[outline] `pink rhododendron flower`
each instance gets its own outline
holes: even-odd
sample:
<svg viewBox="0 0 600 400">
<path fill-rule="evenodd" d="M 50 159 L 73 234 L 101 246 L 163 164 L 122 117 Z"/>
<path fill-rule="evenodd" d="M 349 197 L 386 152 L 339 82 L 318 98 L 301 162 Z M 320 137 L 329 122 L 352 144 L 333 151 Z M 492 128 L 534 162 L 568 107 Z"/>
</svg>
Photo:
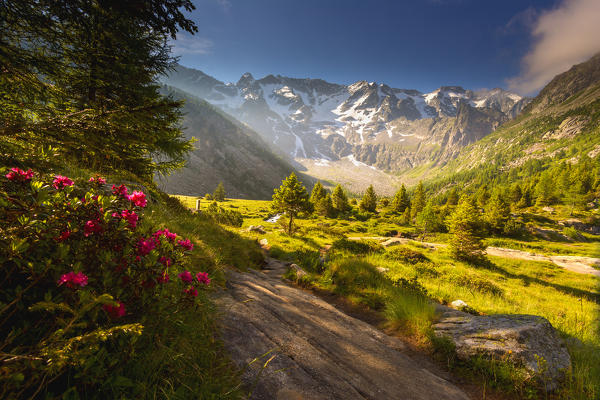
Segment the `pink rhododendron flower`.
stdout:
<svg viewBox="0 0 600 400">
<path fill-rule="evenodd" d="M 6 178 L 12 181 L 23 182 L 31 180 L 34 174 L 32 170 L 30 168 L 26 171 L 23 170 L 15 167 L 16 168 L 11 168 L 10 172 L 4 176 L 6 177 Z"/>
<path fill-rule="evenodd" d="M 169 231 L 166 227 L 165 229 L 156 231 L 153 235 L 157 240 L 162 236 L 165 236 L 168 240 L 172 242 L 176 240 L 177 234 Z"/>
<path fill-rule="evenodd" d="M 169 282 L 170 278 L 167 272 L 168 271 L 164 271 L 157 279 L 158 282 L 161 283 L 165 283 Z"/>
<path fill-rule="evenodd" d="M 179 240 L 177 243 L 186 250 L 189 251 L 190 251 L 193 249 L 193 245 L 189 239 L 184 239 L 186 240 Z"/>
<path fill-rule="evenodd" d="M 137 214 L 134 212 L 126 209 L 121 212 L 121 217 L 127 221 L 129 225 L 130 228 L 135 228 L 137 224 L 139 218 Z"/>
<path fill-rule="evenodd" d="M 58 175 L 57 175 L 53 181 L 53 187 L 58 190 L 62 189 L 65 187 L 71 186 L 73 185 L 73 181 L 69 178 L 64 176 Z"/>
<path fill-rule="evenodd" d="M 57 239 L 58 242 L 62 242 L 69 238 L 72 232 L 69 230 L 64 230 Z"/>
<path fill-rule="evenodd" d="M 59 287 L 64 284 L 70 288 L 75 288 L 76 286 L 85 287 L 88 283 L 88 277 L 81 272 L 77 272 L 72 271 L 62 275 L 58 282 Z"/>
<path fill-rule="evenodd" d="M 103 178 L 99 176 L 94 176 L 96 177 L 91 177 L 89 180 L 90 183 L 95 183 L 99 185 L 105 184 L 106 182 L 107 181 Z"/>
<path fill-rule="evenodd" d="M 146 196 L 143 192 L 139 191 L 134 191 L 128 198 L 133 204 L 137 206 L 142 208 L 146 206 L 147 204 Z"/>
<path fill-rule="evenodd" d="M 193 280 L 192 274 L 188 271 L 187 270 L 182 272 L 178 275 L 183 282 L 187 283 L 191 283 Z"/>
<path fill-rule="evenodd" d="M 165 267 L 169 267 L 171 265 L 172 261 L 171 259 L 163 256 L 164 257 L 160 257 L 159 262 L 163 264 Z"/>
<path fill-rule="evenodd" d="M 85 225 L 84 228 L 84 236 L 87 237 L 93 234 L 102 232 L 103 229 L 101 225 L 99 220 L 88 220 Z"/>
<path fill-rule="evenodd" d="M 126 186 L 124 184 L 117 187 L 118 186 L 112 185 L 112 193 L 115 195 L 120 195 L 124 197 L 128 197 L 128 190 Z"/>
<path fill-rule="evenodd" d="M 185 289 L 185 293 L 193 297 L 196 297 L 198 295 L 198 291 L 197 290 L 194 286 L 190 286 L 189 288 Z"/>
<path fill-rule="evenodd" d="M 196 278 L 199 283 L 201 283 L 205 285 L 209 285 L 211 281 L 212 280 L 208 277 L 208 273 L 206 272 L 199 272 L 196 274 Z"/>
<path fill-rule="evenodd" d="M 118 306 L 114 306 L 106 304 L 102 308 L 109 314 L 111 318 L 119 318 L 125 316 L 126 312 L 124 304 L 120 301 Z"/>
<path fill-rule="evenodd" d="M 143 256 L 149 254 L 152 250 L 156 248 L 156 242 L 154 238 L 149 238 L 145 239 L 141 239 L 138 243 L 138 253 Z"/>
</svg>

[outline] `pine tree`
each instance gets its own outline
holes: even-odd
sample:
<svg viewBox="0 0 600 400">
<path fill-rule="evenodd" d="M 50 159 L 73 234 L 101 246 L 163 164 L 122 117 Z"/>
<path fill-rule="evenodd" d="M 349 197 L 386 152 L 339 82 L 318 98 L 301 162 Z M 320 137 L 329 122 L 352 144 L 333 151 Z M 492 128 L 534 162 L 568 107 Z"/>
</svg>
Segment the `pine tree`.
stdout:
<svg viewBox="0 0 600 400">
<path fill-rule="evenodd" d="M 446 203 L 446 204 L 450 206 L 455 206 L 457 205 L 459 200 L 459 196 L 458 189 L 455 187 L 450 190 Z"/>
<path fill-rule="evenodd" d="M 294 172 L 284 180 L 279 188 L 275 189 L 272 199 L 272 207 L 275 212 L 283 212 L 288 216 L 289 220 L 287 229 L 287 233 L 291 235 L 293 234 L 293 222 L 299 213 L 305 211 L 310 210 L 311 206 L 306 188 L 303 185 L 297 178 Z"/>
<path fill-rule="evenodd" d="M 497 194 L 492 197 L 492 198 L 485 209 L 485 221 L 492 232 L 499 234 L 503 233 L 505 227 L 510 217 L 510 209 L 508 205 L 504 200 L 501 195 Z"/>
<path fill-rule="evenodd" d="M 348 201 L 347 197 L 342 188 L 341 185 L 337 185 L 334 190 L 332 196 L 332 205 L 334 209 L 335 209 L 337 213 L 344 213 L 350 210 L 351 207 Z"/>
<path fill-rule="evenodd" d="M 519 202 L 523 196 L 523 192 L 521 187 L 519 184 L 515 184 L 517 185 L 514 185 L 510 193 L 510 200 L 512 204 L 516 206 Z"/>
<path fill-rule="evenodd" d="M 326 196 L 327 192 L 325 188 L 322 185 L 320 181 L 317 181 L 317 182 L 313 187 L 310 197 L 310 202 L 315 206 L 320 200 Z"/>
<path fill-rule="evenodd" d="M 374 212 L 376 211 L 377 201 L 377 197 L 375 193 L 374 189 L 371 184 L 367 189 L 360 203 L 359 207 L 361 211 Z"/>
<path fill-rule="evenodd" d="M 3 48 L 0 56 L 3 72 L 0 76 L 0 108 L 9 111 L 1 116 L 0 135 L 13 138 L 12 145 L 30 148 L 52 145 L 65 157 L 97 170 L 108 169 L 124 169 L 151 180 L 155 173 L 164 173 L 183 165 L 185 153 L 192 149 L 191 141 L 185 139 L 179 127 L 181 103 L 160 96 L 157 77 L 173 67 L 175 60 L 169 53 L 168 38 L 173 38 L 181 29 L 192 34 L 198 30 L 191 20 L 186 19 L 180 8 L 190 12 L 195 7 L 190 0 L 145 0 L 126 2 L 67 0 L 58 1 L 6 0 L 0 7 L 3 28 L 0 32 L 0 42 Z"/>
<path fill-rule="evenodd" d="M 555 184 L 551 171 L 547 170 L 542 173 L 538 182 L 535 189 L 537 198 L 535 203 L 539 206 L 544 206 L 549 205 L 553 203 L 555 199 Z"/>
<path fill-rule="evenodd" d="M 524 208 L 531 207 L 533 203 L 532 204 L 532 200 L 531 189 L 527 188 L 523 190 L 521 198 L 517 204 L 518 209 L 519 208 Z"/>
<path fill-rule="evenodd" d="M 421 181 L 420 181 L 417 187 L 413 196 L 413 199 L 411 203 L 411 207 L 412 217 L 414 218 L 422 211 L 425 206 L 425 195 L 423 185 Z"/>
<path fill-rule="evenodd" d="M 432 202 L 433 201 L 429 201 L 422 211 L 418 215 L 416 219 L 416 226 L 420 229 L 425 232 L 437 232 L 442 230 L 443 226 L 437 214 L 434 206 Z"/>
<path fill-rule="evenodd" d="M 392 203 L 394 211 L 402 213 L 406 210 L 406 208 L 410 207 L 410 203 L 409 196 L 403 183 L 400 189 L 395 195 Z"/>
<path fill-rule="evenodd" d="M 451 234 L 450 247 L 452 254 L 456 259 L 475 262 L 481 261 L 484 256 L 485 247 L 482 242 L 478 234 L 481 224 L 479 213 L 478 209 L 474 205 L 470 198 L 463 196 L 455 210 L 448 220 L 449 230 Z"/>
<path fill-rule="evenodd" d="M 335 210 L 333 206 L 331 194 L 327 193 L 323 197 L 319 198 L 317 202 L 314 205 L 314 209 L 317 214 L 322 216 L 333 217 L 335 216 Z"/>
<path fill-rule="evenodd" d="M 224 186 L 222 182 L 220 182 L 214 192 L 213 195 L 214 200 L 218 201 L 219 202 L 223 202 L 225 199 L 225 191 Z"/>
</svg>

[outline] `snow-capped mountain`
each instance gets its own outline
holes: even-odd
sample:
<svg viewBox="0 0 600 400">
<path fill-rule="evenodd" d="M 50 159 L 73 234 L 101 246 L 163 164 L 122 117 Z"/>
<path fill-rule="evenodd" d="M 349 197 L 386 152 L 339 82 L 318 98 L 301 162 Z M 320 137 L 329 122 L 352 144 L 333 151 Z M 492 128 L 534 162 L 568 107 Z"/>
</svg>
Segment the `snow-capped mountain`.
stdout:
<svg viewBox="0 0 600 400">
<path fill-rule="evenodd" d="M 247 124 L 261 135 L 267 142 L 272 143 L 291 157 L 301 162 L 309 160 L 322 164 L 344 159 L 374 167 L 383 171 L 397 171 L 424 163 L 445 161 L 456 154 L 458 150 L 488 134 L 500 124 L 517 115 L 529 100 L 501 89 L 473 91 L 454 86 L 444 86 L 430 93 L 422 93 L 416 90 L 398 89 L 372 82 L 360 81 L 350 85 L 333 84 L 319 79 L 301 79 L 270 75 L 257 80 L 249 73 L 244 74 L 237 83 L 224 83 L 199 71 L 179 66 L 164 82 L 202 98 Z"/>
</svg>

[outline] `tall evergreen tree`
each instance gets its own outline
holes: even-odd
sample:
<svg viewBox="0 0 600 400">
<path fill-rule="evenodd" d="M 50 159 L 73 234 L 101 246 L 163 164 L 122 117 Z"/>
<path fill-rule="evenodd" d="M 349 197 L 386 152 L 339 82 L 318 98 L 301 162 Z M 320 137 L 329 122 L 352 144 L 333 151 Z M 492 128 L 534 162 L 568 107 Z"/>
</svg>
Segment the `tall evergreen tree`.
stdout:
<svg viewBox="0 0 600 400">
<path fill-rule="evenodd" d="M 474 206 L 473 201 L 464 195 L 460 200 L 458 205 L 448 220 L 449 230 L 451 234 L 450 247 L 452 253 L 454 257 L 460 260 L 471 261 L 481 261 L 484 256 L 485 247 L 482 242 L 479 236 L 479 231 L 481 224 L 479 210 Z"/>
<path fill-rule="evenodd" d="M 220 182 L 215 190 L 213 194 L 213 197 L 215 201 L 221 202 L 225 200 L 225 195 L 226 195 L 224 186 L 222 182 Z"/>
<path fill-rule="evenodd" d="M 191 142 L 184 138 L 178 124 L 180 103 L 161 96 L 155 80 L 173 67 L 175 60 L 169 53 L 168 38 L 174 38 L 179 29 L 193 34 L 197 29 L 193 22 L 186 18 L 181 10 L 190 11 L 195 8 L 190 0 L 146 0 L 118 2 L 102 0 L 7 0 L 0 5 L 0 19 L 6 24 L 0 32 L 0 44 L 9 51 L 0 52 L 0 62 L 6 70 L 0 75 L 0 95 L 2 105 L 13 111 L 18 104 L 21 109 L 3 118 L 0 136 L 10 137 L 10 145 L 25 148 L 53 145 L 66 157 L 96 169 L 125 169 L 150 180 L 156 172 L 164 173 L 183 165 L 185 153 L 191 149 Z M 29 87 L 26 92 L 15 92 L 15 87 Z"/>
<path fill-rule="evenodd" d="M 422 211 L 426 204 L 424 188 L 421 180 L 418 185 L 412 198 L 411 207 L 412 217 L 414 218 Z"/>
<path fill-rule="evenodd" d="M 376 212 L 377 201 L 377 197 L 375 193 L 374 189 L 371 184 L 367 189 L 360 203 L 359 208 L 363 211 L 372 212 Z"/>
<path fill-rule="evenodd" d="M 500 194 L 495 194 L 489 202 L 485 210 L 485 214 L 484 219 L 491 231 L 498 234 L 502 233 L 510 217 L 510 209 L 508 205 Z"/>
<path fill-rule="evenodd" d="M 432 201 L 428 201 L 426 205 L 422 211 L 418 215 L 416 219 L 416 226 L 424 232 L 438 232 L 443 230 L 443 226 L 437 213 L 434 206 Z"/>
<path fill-rule="evenodd" d="M 333 206 L 331 194 L 327 193 L 323 197 L 319 198 L 314 207 L 315 212 L 319 215 L 323 216 L 332 217 L 335 215 L 335 210 Z"/>
<path fill-rule="evenodd" d="M 327 192 L 325 188 L 322 185 L 320 181 L 316 181 L 318 182 L 313 186 L 310 197 L 310 202 L 315 206 L 320 200 L 326 196 Z"/>
<path fill-rule="evenodd" d="M 406 189 L 403 183 L 399 191 L 395 194 L 392 205 L 395 212 L 403 213 L 410 205 L 410 200 Z"/>
<path fill-rule="evenodd" d="M 347 212 L 351 208 L 346 195 L 342 187 L 338 184 L 335 188 L 332 195 L 332 205 L 334 209 L 335 209 L 337 213 L 343 213 Z"/>
<path fill-rule="evenodd" d="M 294 220 L 300 212 L 308 211 L 311 207 L 308 194 L 306 189 L 303 185 L 297 178 L 294 172 L 284 180 L 279 188 L 275 189 L 272 199 L 272 207 L 274 211 L 285 213 L 289 219 L 287 229 L 287 233 L 291 235 L 293 234 L 293 222 Z"/>
<path fill-rule="evenodd" d="M 535 189 L 536 193 L 536 204 L 539 206 L 544 206 L 549 205 L 553 203 L 555 199 L 555 183 L 551 171 L 546 170 L 542 173 L 538 182 Z"/>
<path fill-rule="evenodd" d="M 446 204 L 450 206 L 455 206 L 457 205 L 459 200 L 459 196 L 458 189 L 455 187 L 454 186 L 449 192 Z"/>
</svg>

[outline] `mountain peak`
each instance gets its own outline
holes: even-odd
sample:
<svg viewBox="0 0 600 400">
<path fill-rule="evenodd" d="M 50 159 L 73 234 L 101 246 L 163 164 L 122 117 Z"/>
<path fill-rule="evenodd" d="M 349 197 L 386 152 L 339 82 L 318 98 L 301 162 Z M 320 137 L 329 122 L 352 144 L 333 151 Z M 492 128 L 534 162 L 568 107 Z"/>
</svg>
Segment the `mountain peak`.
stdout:
<svg viewBox="0 0 600 400">
<path fill-rule="evenodd" d="M 253 76 L 250 72 L 247 72 L 243 74 L 238 81 L 237 84 L 238 87 L 241 86 L 247 85 L 252 83 L 256 81 L 255 80 Z"/>
</svg>

